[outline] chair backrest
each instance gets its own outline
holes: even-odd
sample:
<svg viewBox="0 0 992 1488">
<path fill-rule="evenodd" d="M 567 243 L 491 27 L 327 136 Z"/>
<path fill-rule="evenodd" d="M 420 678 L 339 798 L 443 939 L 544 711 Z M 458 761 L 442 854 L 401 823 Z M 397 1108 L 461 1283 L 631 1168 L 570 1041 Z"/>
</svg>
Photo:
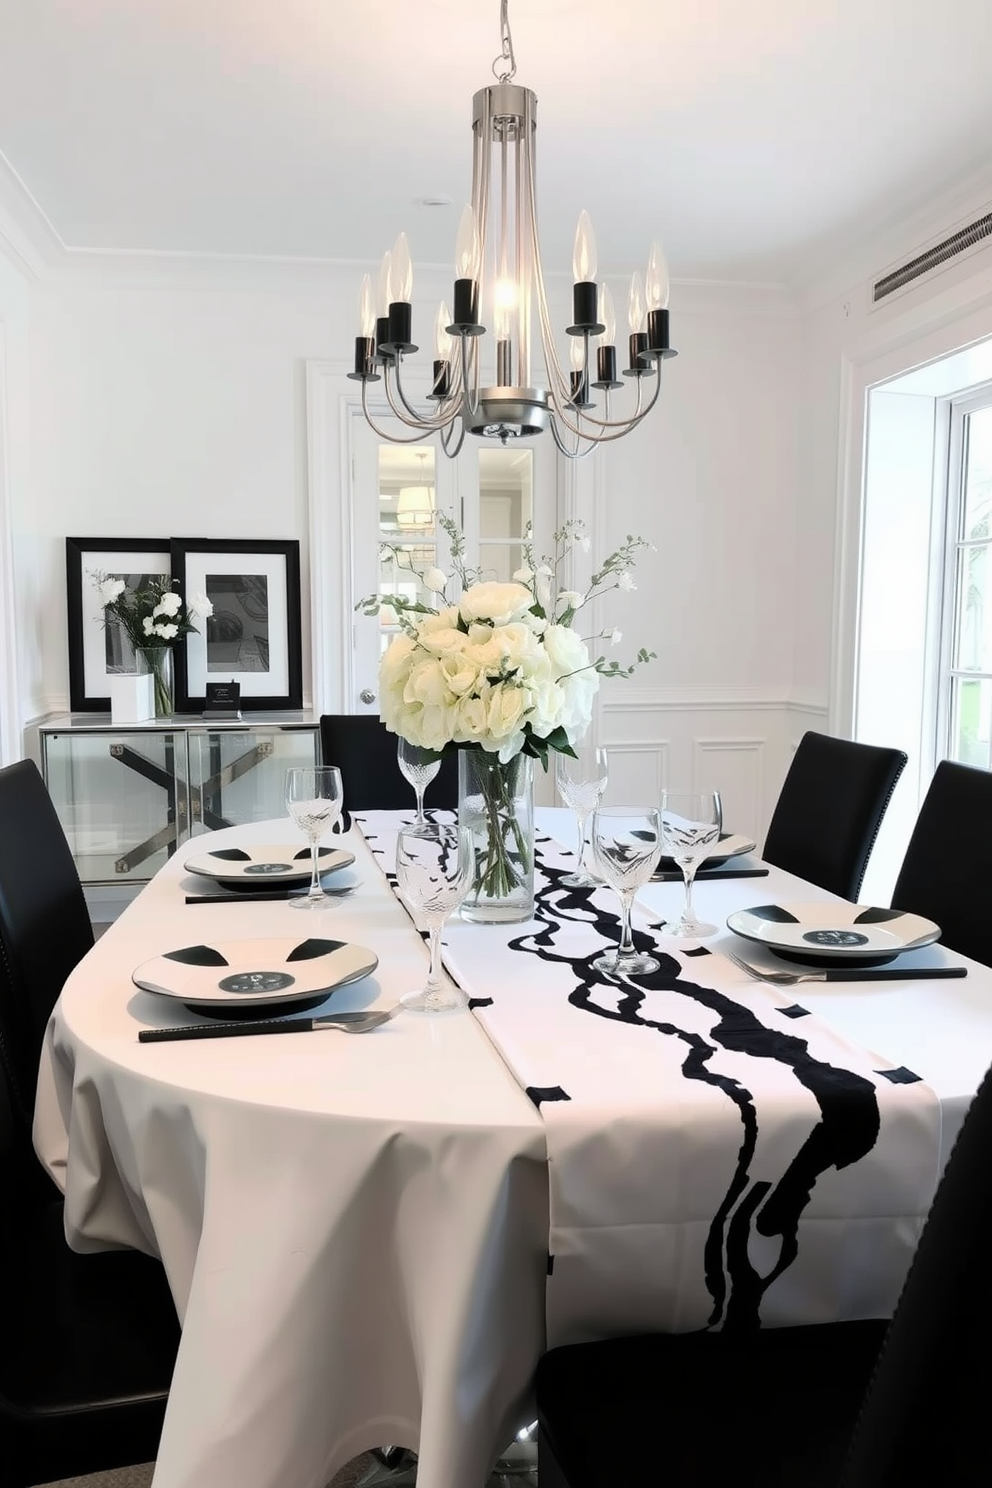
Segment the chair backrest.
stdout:
<svg viewBox="0 0 992 1488">
<path fill-rule="evenodd" d="M 907 1484 L 953 1484 L 955 1488 L 976 1488 L 989 1482 L 992 1453 L 988 1439 L 987 1406 L 992 1380 L 988 1341 L 992 1333 L 992 1287 L 989 1280 L 989 1237 L 992 1227 L 992 1070 L 988 1072 L 971 1104 L 943 1174 L 866 1397 L 842 1479 L 843 1488 L 903 1488 Z"/>
<path fill-rule="evenodd" d="M 910 839 L 892 896 L 892 907 L 925 915 L 941 927 L 941 941 L 952 949 L 992 966 L 992 772 L 944 760 L 937 767 Z"/>
<path fill-rule="evenodd" d="M 46 1026 L 66 978 L 94 943 L 92 928 L 77 869 L 54 807 L 37 767 L 28 760 L 0 769 L 0 1052 L 9 1081 L 13 1106 L 20 1121 L 31 1120 L 39 1061 Z"/>
<path fill-rule="evenodd" d="M 762 854 L 767 861 L 853 902 L 857 900 L 867 862 L 891 794 L 908 758 L 904 751 L 839 739 L 809 731 L 800 740 L 772 816 Z"/>
<path fill-rule="evenodd" d="M 397 762 L 397 736 L 388 730 L 378 717 L 370 715 L 322 715 L 320 719 L 322 758 L 325 765 L 337 765 L 342 771 L 345 807 L 351 811 L 408 809 L 414 804 L 414 792 L 400 772 Z M 453 753 L 442 758 L 440 771 L 424 793 L 427 807 L 455 808 L 458 800 L 457 757 Z"/>
</svg>

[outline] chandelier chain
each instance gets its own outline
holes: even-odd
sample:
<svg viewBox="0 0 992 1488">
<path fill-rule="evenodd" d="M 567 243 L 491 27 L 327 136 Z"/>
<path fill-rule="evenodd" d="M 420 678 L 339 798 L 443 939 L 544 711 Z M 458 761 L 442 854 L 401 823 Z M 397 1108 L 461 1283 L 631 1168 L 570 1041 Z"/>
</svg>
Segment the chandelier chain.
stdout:
<svg viewBox="0 0 992 1488">
<path fill-rule="evenodd" d="M 501 53 L 493 60 L 492 69 L 494 75 L 501 84 L 509 83 L 515 75 L 516 69 L 516 63 L 508 15 L 508 6 L 509 0 L 501 0 L 500 24 L 501 42 Z M 499 70 L 503 63 L 508 64 L 508 69 Z"/>
</svg>

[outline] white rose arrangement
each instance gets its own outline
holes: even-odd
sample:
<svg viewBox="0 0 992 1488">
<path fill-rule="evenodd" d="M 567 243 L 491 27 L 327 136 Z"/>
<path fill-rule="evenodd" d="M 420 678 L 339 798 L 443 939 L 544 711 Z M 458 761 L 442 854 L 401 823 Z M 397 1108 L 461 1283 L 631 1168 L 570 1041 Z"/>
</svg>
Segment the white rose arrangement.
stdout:
<svg viewBox="0 0 992 1488">
<path fill-rule="evenodd" d="M 438 519 L 449 538 L 454 574 L 449 577 L 433 566 L 420 575 L 423 585 L 437 600 L 437 607 L 398 596 L 369 596 L 355 607 L 372 616 L 388 606 L 401 628 L 380 662 L 380 714 L 387 728 L 435 755 L 457 748 L 477 748 L 495 754 L 504 765 L 520 753 L 539 759 L 547 769 L 549 751 L 569 753 L 588 727 L 600 676 L 629 676 L 636 666 L 656 655 L 642 648 L 630 667 L 590 654 L 589 643 L 622 639 L 614 628 L 583 638 L 574 627 L 575 615 L 595 597 L 612 589 L 633 590 L 632 568 L 646 540 L 631 536 L 598 567 L 585 593 L 559 588 L 559 574 L 573 546 L 589 547 L 583 523 L 569 520 L 554 535 L 554 554 L 537 560 L 528 534 L 523 546 L 524 563 L 509 582 L 487 581 L 465 565 L 463 539 L 451 519 L 440 513 Z M 403 548 L 392 548 L 394 557 L 412 567 Z M 461 591 L 446 604 L 449 587 Z"/>
<path fill-rule="evenodd" d="M 634 589 L 631 571 L 645 540 L 631 536 L 595 571 L 585 594 L 559 586 L 567 556 L 575 546 L 589 550 L 583 523 L 569 520 L 554 535 L 554 553 L 536 559 L 529 528 L 523 546 L 524 563 L 509 582 L 490 581 L 464 563 L 464 540 L 451 519 L 439 512 L 438 521 L 448 536 L 453 569 L 451 577 L 432 565 L 418 575 L 435 604 L 398 596 L 371 595 L 355 606 L 370 616 L 388 610 L 401 628 L 380 660 L 380 715 L 387 728 L 435 756 L 457 749 L 477 751 L 475 774 L 482 810 L 469 903 L 505 901 L 532 880 L 533 848 L 515 813 L 513 780 L 518 755 L 539 759 L 546 770 L 550 751 L 570 754 L 589 726 L 600 676 L 626 676 L 656 654 L 642 649 L 629 667 L 590 654 L 590 643 L 621 638 L 615 629 L 583 638 L 574 627 L 575 615 L 592 599 L 611 589 Z M 398 564 L 414 569 L 406 549 L 389 547 Z"/>
</svg>

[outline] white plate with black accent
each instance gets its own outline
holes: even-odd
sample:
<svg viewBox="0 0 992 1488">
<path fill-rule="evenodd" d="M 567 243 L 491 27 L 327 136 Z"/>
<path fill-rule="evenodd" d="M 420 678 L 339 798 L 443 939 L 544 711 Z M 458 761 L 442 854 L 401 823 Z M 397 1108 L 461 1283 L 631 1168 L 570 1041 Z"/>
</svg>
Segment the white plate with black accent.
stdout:
<svg viewBox="0 0 992 1488">
<path fill-rule="evenodd" d="M 755 841 L 741 835 L 722 834 L 718 840 L 710 845 L 701 864 L 701 869 L 716 867 L 733 857 L 754 851 L 756 845 Z M 670 872 L 678 866 L 670 856 L 661 856 L 655 872 Z"/>
<path fill-rule="evenodd" d="M 136 986 L 152 993 L 179 1000 L 194 1011 L 231 1018 L 264 1016 L 315 1007 L 337 988 L 370 975 L 378 965 L 378 956 L 368 948 L 328 938 L 290 938 L 220 941 L 177 948 L 142 963 L 131 975 Z"/>
<path fill-rule="evenodd" d="M 726 926 L 738 935 L 766 946 L 777 955 L 800 963 L 817 965 L 843 963 L 855 966 L 879 965 L 894 959 L 898 955 L 938 941 L 941 931 L 935 923 L 918 915 L 886 908 L 827 901 L 809 903 L 766 905 L 735 912 L 728 917 Z"/>
<path fill-rule="evenodd" d="M 312 870 L 310 846 L 296 843 L 215 849 L 185 860 L 184 867 L 187 872 L 209 877 L 219 882 L 244 888 L 309 882 Z M 318 846 L 318 872 L 323 875 L 354 863 L 354 854 L 342 849 Z"/>
</svg>

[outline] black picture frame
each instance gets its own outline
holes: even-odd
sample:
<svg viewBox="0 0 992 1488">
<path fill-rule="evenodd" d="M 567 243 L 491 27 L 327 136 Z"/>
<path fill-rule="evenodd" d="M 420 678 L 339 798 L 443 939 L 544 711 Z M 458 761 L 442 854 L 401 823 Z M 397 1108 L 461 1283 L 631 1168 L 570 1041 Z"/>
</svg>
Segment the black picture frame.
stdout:
<svg viewBox="0 0 992 1488">
<path fill-rule="evenodd" d="M 235 681 L 240 684 L 241 707 L 246 711 L 296 710 L 302 708 L 302 663 L 300 553 L 298 540 L 171 539 L 171 573 L 185 602 L 203 593 L 214 602 L 214 615 L 181 641 L 175 652 L 176 711 L 202 713 L 207 705 L 206 682 Z"/>
<path fill-rule="evenodd" d="M 112 626 L 109 636 L 95 580 L 91 576 L 98 573 L 123 577 L 134 587 L 154 576 L 171 576 L 170 538 L 66 537 L 66 580 L 70 710 L 74 712 L 110 712 L 111 705 L 108 678 L 116 672 L 134 672 L 136 668 L 131 651 L 118 627 Z"/>
</svg>

